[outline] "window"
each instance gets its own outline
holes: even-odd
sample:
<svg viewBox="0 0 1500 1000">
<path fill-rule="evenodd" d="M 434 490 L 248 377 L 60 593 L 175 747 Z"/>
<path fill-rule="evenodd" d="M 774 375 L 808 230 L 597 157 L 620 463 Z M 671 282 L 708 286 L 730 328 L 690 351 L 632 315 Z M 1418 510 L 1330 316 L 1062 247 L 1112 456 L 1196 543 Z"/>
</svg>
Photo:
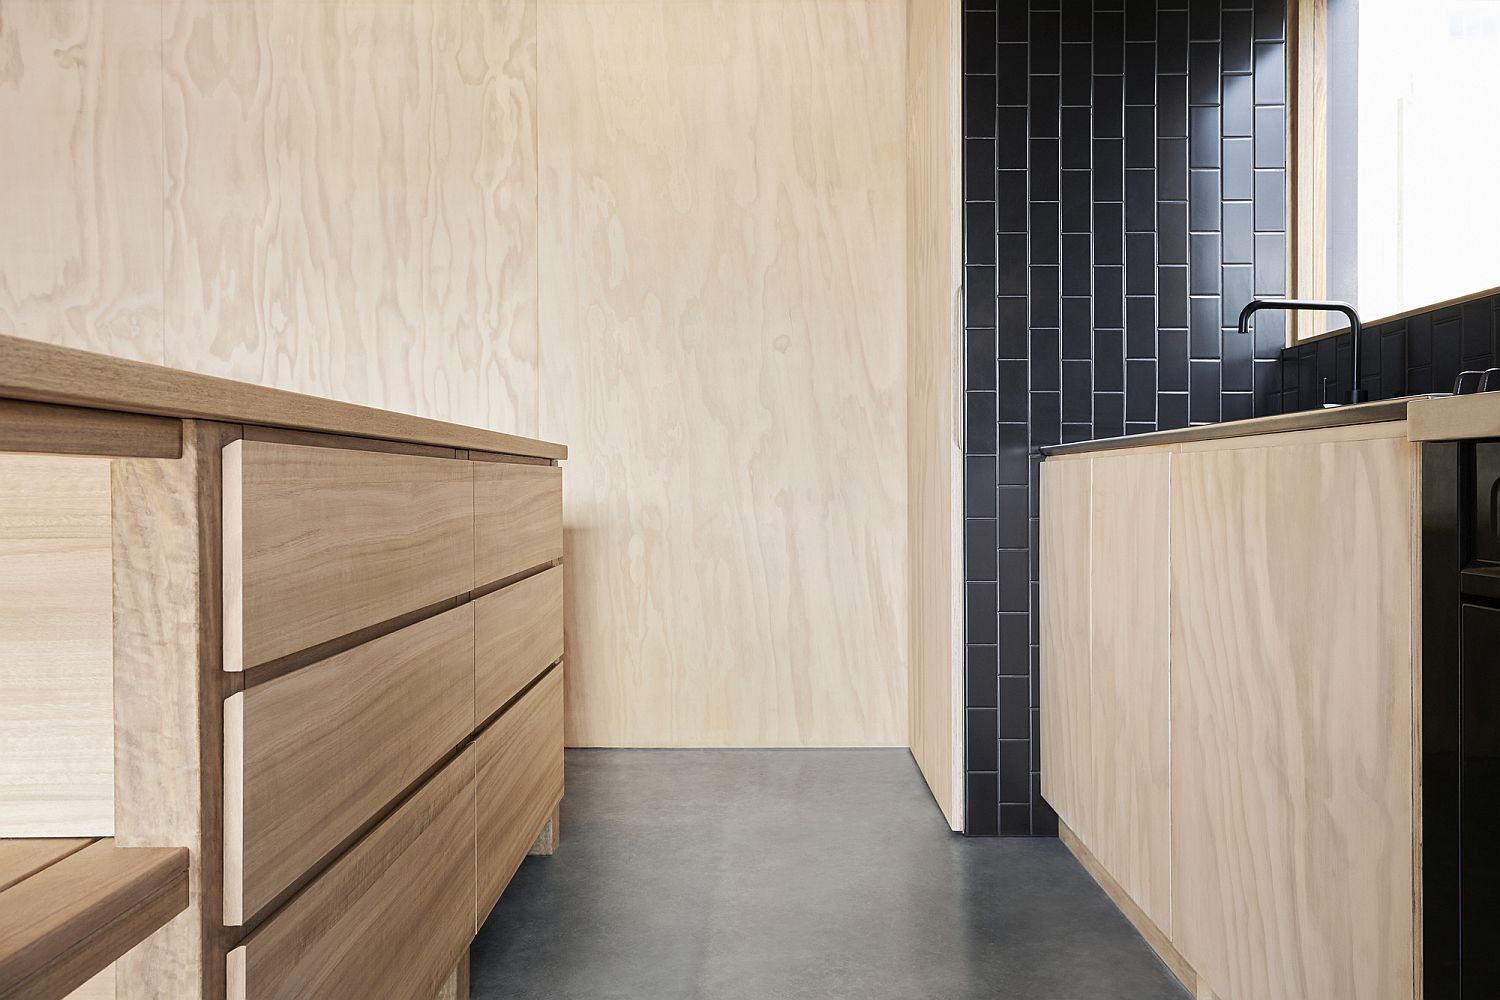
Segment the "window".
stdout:
<svg viewBox="0 0 1500 1000">
<path fill-rule="evenodd" d="M 1298 200 L 1294 283 L 1299 295 L 1349 299 L 1367 319 L 1376 320 L 1500 286 L 1500 0 L 1294 0 L 1297 62 L 1296 196 Z M 1326 108 L 1309 107 L 1321 73 L 1326 87 Z M 1303 336 L 1321 331 L 1327 320 L 1318 317 L 1298 328 Z M 1327 152 L 1321 169 L 1311 154 L 1317 143 Z M 1326 39 L 1320 53 L 1307 39 Z"/>
</svg>

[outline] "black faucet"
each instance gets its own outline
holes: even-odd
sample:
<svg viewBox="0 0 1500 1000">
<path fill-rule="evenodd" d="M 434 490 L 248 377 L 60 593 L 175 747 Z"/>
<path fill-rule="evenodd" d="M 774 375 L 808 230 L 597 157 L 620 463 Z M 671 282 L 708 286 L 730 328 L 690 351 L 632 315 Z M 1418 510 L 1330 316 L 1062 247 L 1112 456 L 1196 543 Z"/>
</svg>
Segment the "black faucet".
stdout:
<svg viewBox="0 0 1500 1000">
<path fill-rule="evenodd" d="M 1349 320 L 1352 339 L 1352 350 L 1353 366 L 1351 388 L 1344 401 L 1348 404 L 1367 402 L 1370 397 L 1368 391 L 1360 388 L 1362 333 L 1362 325 L 1357 313 L 1352 305 L 1339 301 L 1275 299 L 1254 299 L 1245 306 L 1239 315 L 1238 328 L 1240 335 L 1248 335 L 1250 318 L 1255 312 L 1269 308 L 1289 311 L 1308 310 L 1343 313 Z"/>
</svg>

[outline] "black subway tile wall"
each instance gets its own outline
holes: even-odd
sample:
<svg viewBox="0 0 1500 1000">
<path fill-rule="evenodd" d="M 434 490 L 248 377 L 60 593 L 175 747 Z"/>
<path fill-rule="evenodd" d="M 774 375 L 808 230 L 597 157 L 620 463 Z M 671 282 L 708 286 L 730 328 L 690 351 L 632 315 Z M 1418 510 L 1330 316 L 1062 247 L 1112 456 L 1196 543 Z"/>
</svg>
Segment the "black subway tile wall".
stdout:
<svg viewBox="0 0 1500 1000">
<path fill-rule="evenodd" d="M 1280 340 L 1269 334 L 1241 340 L 1233 328 L 1238 312 L 1253 293 L 1283 294 L 1285 281 L 1285 0 L 965 0 L 964 83 L 967 316 L 966 609 L 967 808 L 964 827 L 969 834 L 1052 835 L 1057 817 L 1038 794 L 1037 557 L 1038 447 L 1281 410 Z"/>
<path fill-rule="evenodd" d="M 1468 369 L 1482 371 L 1500 363 L 1500 294 L 1492 294 L 1364 328 L 1360 384 L 1376 399 L 1452 391 L 1457 374 Z M 1351 336 L 1347 333 L 1287 348 L 1282 354 L 1281 379 L 1282 404 L 1285 412 L 1315 408 L 1327 401 L 1341 401 L 1349 390 L 1353 366 Z M 1256 341 L 1272 341 L 1284 338 L 1284 322 L 1267 331 L 1256 330 Z M 1257 325 L 1267 313 L 1255 316 Z"/>
</svg>

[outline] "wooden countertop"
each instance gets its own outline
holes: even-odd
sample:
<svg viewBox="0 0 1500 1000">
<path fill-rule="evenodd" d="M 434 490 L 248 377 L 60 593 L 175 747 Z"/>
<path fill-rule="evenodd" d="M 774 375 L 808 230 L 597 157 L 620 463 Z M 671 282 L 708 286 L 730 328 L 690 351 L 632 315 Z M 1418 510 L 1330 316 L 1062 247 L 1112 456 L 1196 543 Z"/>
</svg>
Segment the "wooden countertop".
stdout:
<svg viewBox="0 0 1500 1000">
<path fill-rule="evenodd" d="M 360 437 L 558 460 L 568 457 L 565 445 L 267 387 L 13 337 L 0 336 L 0 398 L 122 412 L 305 430 Z"/>
<path fill-rule="evenodd" d="M 1045 457 L 1127 449 L 1178 443 L 1230 439 L 1352 425 L 1407 420 L 1409 407 L 1446 400 L 1431 400 L 1424 397 L 1407 397 L 1396 399 L 1201 425 L 1178 429 L 1044 447 L 1040 450 Z M 1500 406 L 1496 406 L 1494 424 L 1500 427 Z"/>
<path fill-rule="evenodd" d="M 1460 440 L 1482 438 L 1500 438 L 1500 391 L 1478 394 L 1413 400 L 1409 413 L 1409 438 L 1414 441 Z"/>
</svg>

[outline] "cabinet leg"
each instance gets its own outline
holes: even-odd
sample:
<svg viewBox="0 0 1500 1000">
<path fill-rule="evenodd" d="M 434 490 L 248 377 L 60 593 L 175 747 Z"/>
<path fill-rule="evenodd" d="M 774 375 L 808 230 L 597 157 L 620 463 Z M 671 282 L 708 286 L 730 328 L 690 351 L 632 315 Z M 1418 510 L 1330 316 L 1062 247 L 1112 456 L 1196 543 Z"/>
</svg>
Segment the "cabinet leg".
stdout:
<svg viewBox="0 0 1500 1000">
<path fill-rule="evenodd" d="M 434 1000 L 469 1000 L 470 992 L 470 960 L 467 948 L 438 992 Z"/>
<path fill-rule="evenodd" d="M 545 824 L 528 852 L 532 856 L 550 856 L 556 852 L 560 839 L 560 801 Z"/>
</svg>

